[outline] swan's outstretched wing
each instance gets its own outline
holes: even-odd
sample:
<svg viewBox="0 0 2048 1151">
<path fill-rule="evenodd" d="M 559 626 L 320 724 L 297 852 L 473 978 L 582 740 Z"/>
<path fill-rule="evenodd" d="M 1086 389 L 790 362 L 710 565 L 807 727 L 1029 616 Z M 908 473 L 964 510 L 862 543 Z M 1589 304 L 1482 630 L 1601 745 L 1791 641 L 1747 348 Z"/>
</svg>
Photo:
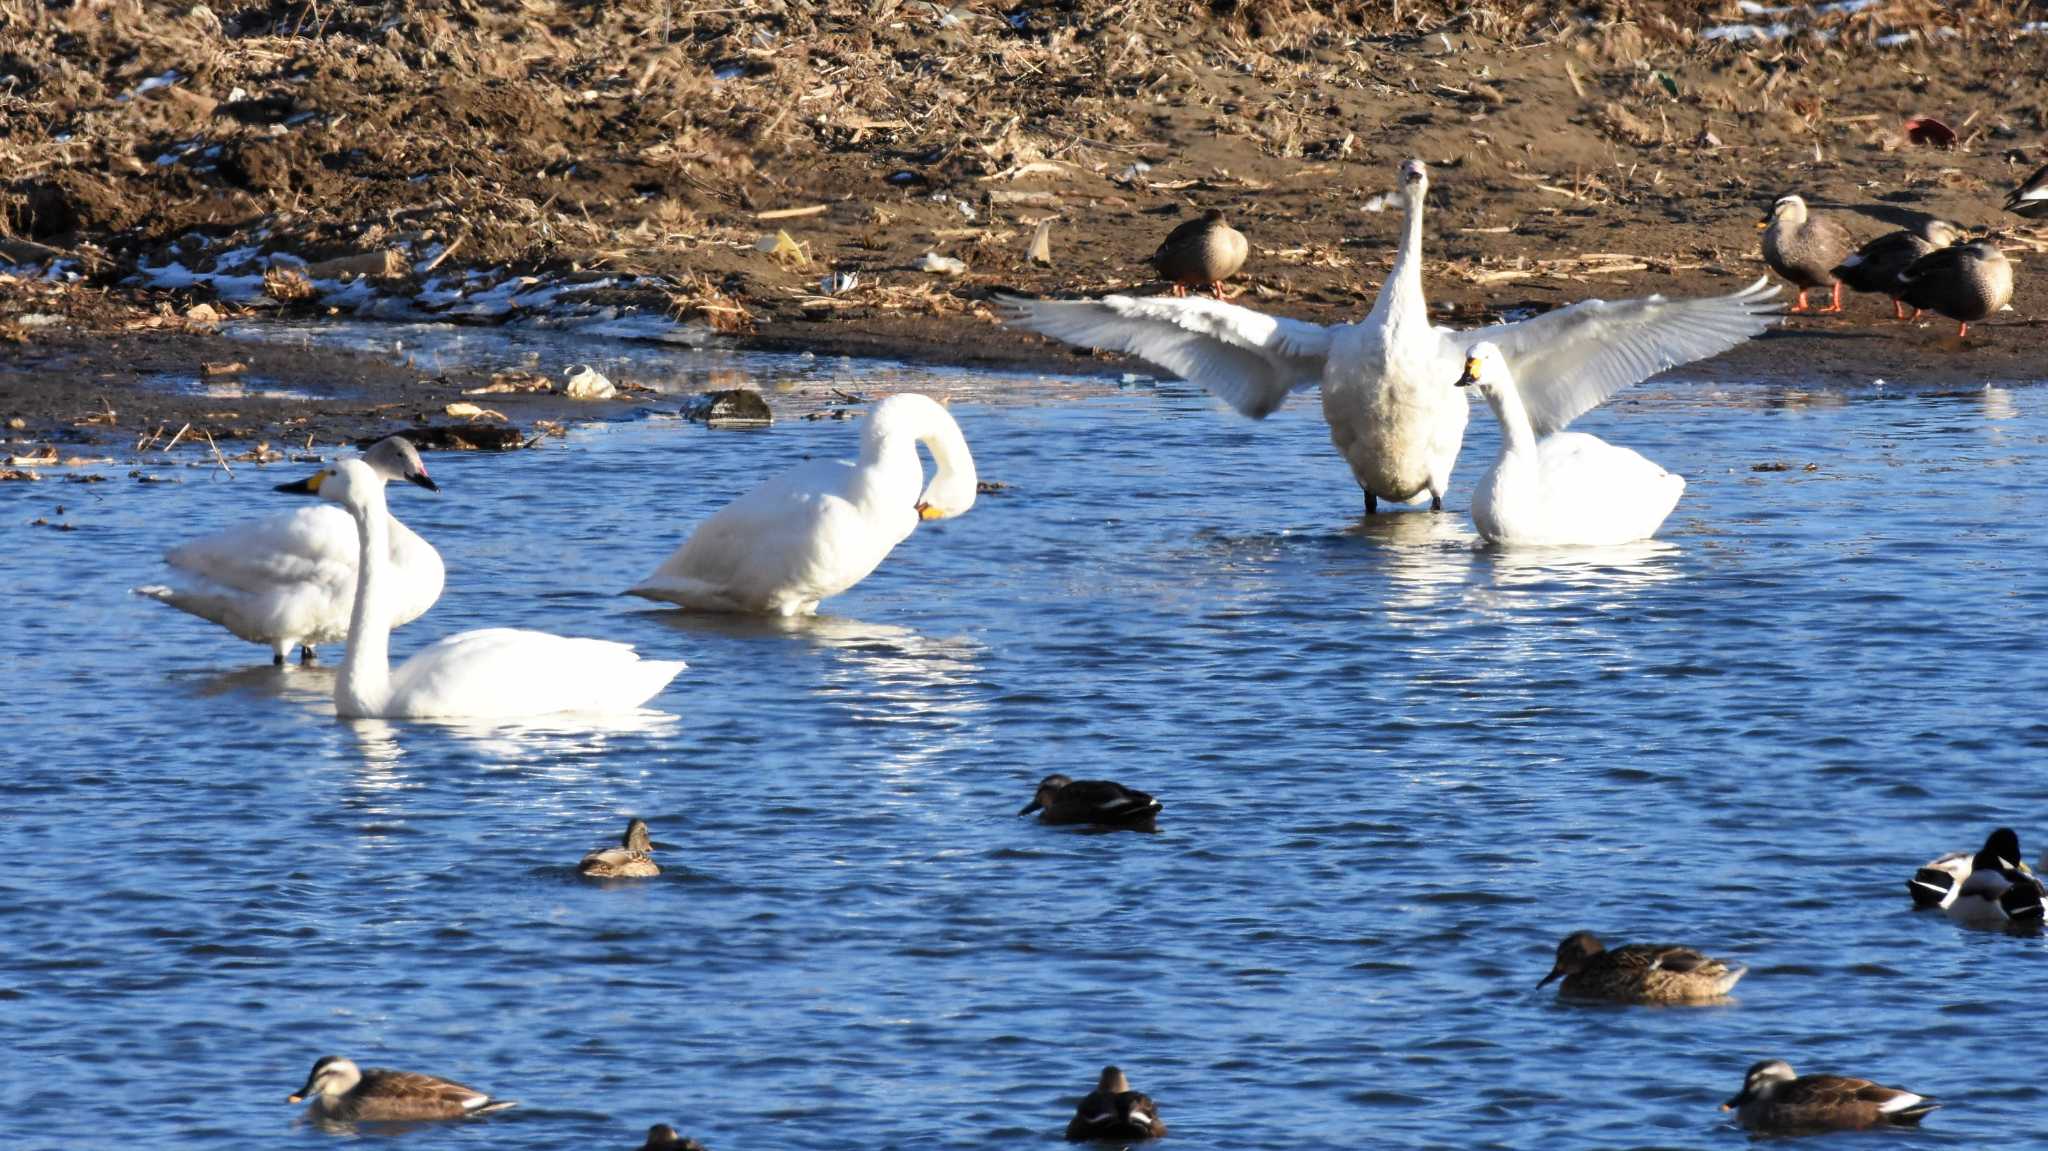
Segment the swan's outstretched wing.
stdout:
<svg viewBox="0 0 2048 1151">
<path fill-rule="evenodd" d="M 1331 330 L 1321 325 L 1271 316 L 1214 299 L 1110 296 L 1092 301 L 1037 300 L 998 294 L 995 299 L 1003 320 L 1071 344 L 1121 351 L 1140 357 L 1207 389 L 1244 415 L 1261 419 L 1281 406 L 1289 392 L 1320 381 L 1331 342 Z"/>
<path fill-rule="evenodd" d="M 1460 333 L 1456 338 L 1463 347 L 1490 340 L 1500 347 L 1514 375 L 1536 435 L 1555 433 L 1620 389 L 1669 368 L 1717 354 L 1766 330 L 1783 307 L 1772 298 L 1779 290 L 1762 278 L 1741 291 L 1717 297 L 1669 300 L 1659 295 L 1615 302 L 1588 300 L 1526 320 Z"/>
</svg>

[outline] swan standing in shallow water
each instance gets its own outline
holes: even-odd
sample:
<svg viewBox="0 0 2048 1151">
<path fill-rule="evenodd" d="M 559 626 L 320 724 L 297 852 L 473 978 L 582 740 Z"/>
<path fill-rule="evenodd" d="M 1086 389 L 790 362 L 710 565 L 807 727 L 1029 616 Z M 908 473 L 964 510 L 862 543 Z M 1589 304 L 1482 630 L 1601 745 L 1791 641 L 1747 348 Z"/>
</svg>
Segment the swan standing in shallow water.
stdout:
<svg viewBox="0 0 2048 1151">
<path fill-rule="evenodd" d="M 978 492 L 975 464 L 957 424 L 943 406 L 922 394 L 906 393 L 884 399 L 865 420 L 859 461 L 812 461 L 771 478 L 706 519 L 651 576 L 628 593 L 700 610 L 794 615 L 814 613 L 821 600 L 849 589 L 873 571 L 922 521 L 958 516 L 971 508 Z M 927 486 L 916 450 L 921 442 L 932 454 L 936 472 Z"/>
<path fill-rule="evenodd" d="M 219 624 L 241 639 L 269 646 L 278 666 L 293 646 L 301 646 L 301 662 L 312 663 L 317 644 L 339 642 L 346 636 L 357 580 L 358 541 L 352 519 L 339 508 L 316 506 L 265 518 L 186 543 L 164 555 L 174 572 L 171 584 L 135 588 L 136 593 Z M 444 561 L 433 547 L 389 514 L 391 578 L 390 627 L 397 628 L 419 617 L 437 601 L 444 587 Z M 376 443 L 362 458 L 386 480 L 402 479 L 434 491 L 439 490 L 409 439 L 394 435 Z"/>
<path fill-rule="evenodd" d="M 1291 391 L 1319 383 L 1330 436 L 1363 490 L 1368 514 L 1381 499 L 1407 503 L 1428 494 L 1433 508 L 1441 508 L 1468 418 L 1468 403 L 1450 384 L 1467 349 L 1481 340 L 1497 344 L 1522 382 L 1524 402 L 1538 433 L 1555 430 L 1621 388 L 1674 366 L 1717 354 L 1765 330 L 1779 308 L 1765 279 L 1727 296 L 1671 301 L 1659 296 L 1616 302 L 1589 300 L 1519 322 L 1458 333 L 1429 323 L 1421 276 L 1422 214 L 1429 179 L 1422 163 L 1411 159 L 1400 168 L 1407 220 L 1395 261 L 1370 314 L 1358 323 L 1327 326 L 1272 316 L 1215 300 L 1108 296 L 1096 301 L 1056 301 L 998 297 L 1006 320 L 1066 342 L 1135 354 L 1207 389 L 1247 416 L 1262 418 L 1278 408 Z"/>
<path fill-rule="evenodd" d="M 1494 543 L 1517 545 L 1601 545 L 1626 543 L 1651 537 L 1675 507 L 1686 482 L 1632 450 L 1609 444 L 1589 434 L 1558 431 L 1538 439 L 1515 381 L 1499 348 L 1487 341 L 1473 345 L 1457 385 L 1476 387 L 1494 412 L 1501 428 L 1501 452 L 1475 488 L 1470 512 L 1480 533 Z"/>
<path fill-rule="evenodd" d="M 566 712 L 632 711 L 659 693 L 685 666 L 681 661 L 642 660 L 628 644 L 564 637 L 524 629 L 496 628 L 459 633 L 431 644 L 394 669 L 389 664 L 390 531 L 382 476 L 362 460 L 346 459 L 298 484 L 280 485 L 279 490 L 314 494 L 342 506 L 354 520 L 359 543 L 359 569 L 345 655 L 334 686 L 337 712 L 344 717 L 411 718 L 520 718 Z"/>
</svg>

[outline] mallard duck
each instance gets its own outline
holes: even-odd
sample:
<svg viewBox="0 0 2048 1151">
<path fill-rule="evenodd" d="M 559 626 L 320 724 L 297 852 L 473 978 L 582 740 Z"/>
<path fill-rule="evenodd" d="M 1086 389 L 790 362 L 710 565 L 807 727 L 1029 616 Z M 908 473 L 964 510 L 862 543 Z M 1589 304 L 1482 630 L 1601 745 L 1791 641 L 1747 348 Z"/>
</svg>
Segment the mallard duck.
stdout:
<svg viewBox="0 0 2048 1151">
<path fill-rule="evenodd" d="M 1686 946 L 1629 944 L 1609 951 L 1592 932 L 1580 931 L 1566 937 L 1558 946 L 1555 964 L 1538 988 L 1562 976 L 1558 994 L 1572 998 L 1648 1004 L 1708 1001 L 1725 996 L 1746 973 L 1746 967 L 1715 959 Z"/>
<path fill-rule="evenodd" d="M 279 490 L 313 495 L 341 505 L 354 519 L 359 545 L 358 573 L 346 653 L 334 685 L 335 710 L 344 718 L 431 719 L 511 719 L 568 713 L 632 712 L 661 692 L 685 666 L 681 661 L 642 660 L 628 644 L 508 628 L 481 629 L 448 636 L 422 649 L 394 669 L 389 658 L 389 527 L 383 477 L 361 460 L 345 459 L 299 483 L 279 485 Z"/>
<path fill-rule="evenodd" d="M 2048 218 L 2048 165 L 2044 165 L 2032 173 L 2022 184 L 2010 193 L 2004 204 L 2005 211 L 2028 218 Z"/>
<path fill-rule="evenodd" d="M 1833 273 L 1855 247 L 1851 234 L 1829 218 L 1810 214 L 1804 199 L 1796 194 L 1778 198 L 1768 216 L 1757 225 L 1764 230 L 1761 247 L 1766 261 L 1772 269 L 1799 289 L 1791 312 L 1808 311 L 1806 296 L 1810 288 L 1831 287 L 1831 304 L 1817 311 L 1831 313 L 1841 311 L 1841 283 Z"/>
<path fill-rule="evenodd" d="M 1940 1106 L 1933 1098 L 1899 1088 L 1882 1086 L 1869 1080 L 1829 1075 L 1796 1076 L 1789 1064 L 1781 1060 L 1763 1060 L 1749 1067 L 1742 1091 L 1722 1105 L 1723 1110 L 1736 1110 L 1741 1125 L 1753 1131 L 1783 1134 L 1829 1130 L 1851 1130 L 1893 1126 L 1917 1126 L 1925 1115 Z"/>
<path fill-rule="evenodd" d="M 1486 342 L 1473 345 L 1457 385 L 1475 388 L 1485 399 L 1501 427 L 1500 452 L 1492 466 L 1480 477 L 1472 496 L 1471 515 L 1480 534 L 1493 543 L 1512 546 L 1597 546 L 1632 542 L 1651 537 L 1673 510 L 1685 488 L 1685 480 L 1630 449 L 1610 444 L 1590 434 L 1560 431 L 1538 438 L 1513 376 L 1497 346 Z"/>
<path fill-rule="evenodd" d="M 707 1151 L 703 1144 L 693 1138 L 683 1136 L 672 1126 L 665 1124 L 655 1124 L 649 1128 L 646 1139 L 639 1151 Z"/>
<path fill-rule="evenodd" d="M 924 521 L 960 516 L 975 504 L 978 474 L 961 430 L 944 406 L 924 395 L 904 392 L 881 401 L 864 421 L 858 462 L 813 460 L 769 479 L 704 520 L 652 575 L 628 593 L 697 610 L 794 616 L 814 614 L 822 599 L 841 593 L 865 578 Z M 927 485 L 916 449 L 922 443 L 932 455 L 935 473 Z"/>
<path fill-rule="evenodd" d="M 311 1099 L 311 1112 L 319 1118 L 337 1122 L 389 1122 L 451 1119 L 488 1114 L 517 1106 L 514 1100 L 498 1099 L 453 1081 L 418 1073 L 375 1068 L 359 1069 L 350 1059 L 328 1055 L 315 1062 L 304 1086 L 287 1098 L 289 1104 Z"/>
<path fill-rule="evenodd" d="M 135 588 L 135 592 L 221 625 L 239 638 L 272 648 L 274 664 L 281 666 L 292 646 L 300 647 L 302 664 L 314 662 L 316 644 L 340 642 L 347 634 L 357 578 L 358 554 L 354 525 L 341 509 L 318 506 L 266 517 L 182 544 L 163 557 L 173 570 L 172 583 Z M 439 600 L 446 571 L 437 550 L 388 513 L 393 594 L 389 599 L 390 627 L 398 628 L 416 619 Z M 361 458 L 387 480 L 402 480 L 432 491 L 440 490 L 411 441 L 394 435 L 377 442 Z"/>
<path fill-rule="evenodd" d="M 1953 921 L 1972 928 L 2029 930 L 2042 926 L 2047 909 L 2043 886 L 2022 861 L 2016 834 L 2006 827 L 1995 831 L 1971 861 L 1967 874 L 1960 877 L 1939 905 Z M 1940 873 L 1931 866 L 1914 877 L 1933 884 Z"/>
<path fill-rule="evenodd" d="M 2012 265 L 1994 243 L 1980 239 L 1971 243 L 1934 250 L 1916 260 L 1900 274 L 1900 298 L 1915 308 L 1934 311 L 1959 323 L 1958 339 L 1966 338 L 1968 324 L 1982 319 L 2000 310 L 2010 302 L 2014 289 Z"/>
<path fill-rule="evenodd" d="M 652 846 L 648 828 L 644 821 L 634 818 L 629 820 L 619 846 L 599 849 L 584 855 L 577 868 L 579 874 L 590 878 L 636 878 L 658 876 L 661 868 L 651 859 Z"/>
<path fill-rule="evenodd" d="M 1200 217 L 1183 223 L 1170 233 L 1149 260 L 1161 278 L 1173 283 L 1175 296 L 1184 296 L 1189 288 L 1210 287 L 1218 299 L 1222 299 L 1222 282 L 1240 270 L 1249 254 L 1246 237 L 1226 223 L 1222 211 L 1211 208 Z"/>
<path fill-rule="evenodd" d="M 1068 1142 L 1104 1141 L 1135 1141 L 1162 1138 L 1167 1134 L 1167 1127 L 1158 1117 L 1158 1109 L 1149 1097 L 1131 1089 L 1123 1072 L 1114 1065 L 1104 1068 L 1094 1089 L 1077 1106 L 1075 1115 L 1067 1127 L 1065 1137 Z"/>
<path fill-rule="evenodd" d="M 1765 330 L 1777 309 L 1764 280 L 1722 298 L 1669 301 L 1660 296 L 1612 303 L 1591 299 L 1522 321 L 1463 332 L 1437 328 L 1430 321 L 1423 292 L 1421 247 L 1428 176 L 1422 162 L 1410 160 L 1400 170 L 1407 219 L 1394 264 L 1369 315 L 1357 323 L 1328 326 L 1277 317 L 1211 299 L 1111 296 L 1089 301 L 1033 300 L 999 294 L 996 301 L 1004 319 L 1071 344 L 1114 349 L 1144 358 L 1212 392 L 1242 414 L 1261 419 L 1278 409 L 1292 391 L 1320 384 L 1322 409 L 1333 441 L 1363 491 L 1367 514 L 1383 499 L 1406 503 L 1426 496 L 1440 510 L 1469 416 L 1469 401 L 1451 385 L 1470 345 L 1486 340 L 1500 346 L 1521 383 L 1523 399 L 1538 435 L 1558 429 L 1617 390 L 1668 368 L 1719 353 Z"/>
<path fill-rule="evenodd" d="M 1913 227 L 1884 234 L 1847 256 L 1832 271 L 1833 276 L 1854 291 L 1885 294 L 1893 300 L 1897 320 L 1906 318 L 1900 298 L 1900 274 L 1917 259 L 1936 249 L 1948 247 L 1963 236 L 1958 229 L 1944 221 L 1930 217 L 1922 220 Z"/>
<path fill-rule="evenodd" d="M 1993 868 L 2026 870 L 2016 832 L 2010 828 L 1998 828 L 1988 836 L 1983 846 L 1976 851 L 1952 852 L 1931 860 L 1917 871 L 1906 883 L 1909 893 L 1916 908 L 1947 908 L 1973 871 L 1977 859 L 1984 858 Z"/>
<path fill-rule="evenodd" d="M 1086 780 L 1076 781 L 1057 773 L 1044 778 L 1032 801 L 1019 810 L 1019 817 L 1042 811 L 1040 821 L 1050 824 L 1090 824 L 1108 827 L 1154 830 L 1155 819 L 1163 805 L 1150 795 L 1111 781 Z"/>
</svg>

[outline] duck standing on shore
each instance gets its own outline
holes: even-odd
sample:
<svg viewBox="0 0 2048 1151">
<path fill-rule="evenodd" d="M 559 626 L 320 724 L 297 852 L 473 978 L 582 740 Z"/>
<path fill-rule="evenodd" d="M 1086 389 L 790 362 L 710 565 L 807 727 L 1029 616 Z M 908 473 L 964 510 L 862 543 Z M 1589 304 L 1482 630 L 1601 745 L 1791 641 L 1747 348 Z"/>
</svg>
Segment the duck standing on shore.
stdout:
<svg viewBox="0 0 2048 1151">
<path fill-rule="evenodd" d="M 1197 219 L 1182 223 L 1170 233 L 1151 257 L 1149 261 L 1161 278 L 1172 283 L 1174 296 L 1185 296 L 1189 288 L 1209 287 L 1219 300 L 1223 298 L 1222 283 L 1241 269 L 1248 255 L 1248 245 L 1245 236 L 1226 223 L 1221 210 L 1210 208 Z"/>
<path fill-rule="evenodd" d="M 1959 323 L 1958 339 L 1966 338 L 1968 325 L 1994 314 L 2010 302 L 2014 289 L 2013 266 L 1996 245 L 1985 239 L 1966 244 L 1937 249 L 1914 261 L 1900 275 L 1900 295 L 1906 303 L 1918 309 L 1931 310 Z"/>
<path fill-rule="evenodd" d="M 1884 234 L 1844 258 L 1832 271 L 1833 276 L 1852 290 L 1865 293 L 1883 293 L 1893 300 L 1896 319 L 1907 319 L 1901 300 L 1901 274 L 1915 261 L 1933 251 L 1950 246 L 1963 236 L 1958 229 L 1944 221 L 1929 217 L 1911 227 Z"/>
<path fill-rule="evenodd" d="M 1834 273 L 1855 247 L 1851 234 L 1831 219 L 1810 213 L 1804 199 L 1796 194 L 1780 197 L 1758 227 L 1763 230 L 1762 249 L 1767 265 L 1799 290 L 1790 312 L 1808 311 L 1807 291 L 1825 286 L 1831 289 L 1831 302 L 1827 307 L 1813 310 L 1829 314 L 1841 311 L 1841 282 Z"/>
</svg>

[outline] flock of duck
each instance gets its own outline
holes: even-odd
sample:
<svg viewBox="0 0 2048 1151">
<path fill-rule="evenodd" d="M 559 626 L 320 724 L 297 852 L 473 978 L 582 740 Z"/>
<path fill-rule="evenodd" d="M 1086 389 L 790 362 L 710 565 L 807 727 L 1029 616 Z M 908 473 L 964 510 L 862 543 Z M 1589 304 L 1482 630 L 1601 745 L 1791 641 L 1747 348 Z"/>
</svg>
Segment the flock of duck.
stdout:
<svg viewBox="0 0 2048 1151">
<path fill-rule="evenodd" d="M 1459 333 L 1430 323 L 1420 275 L 1427 169 L 1411 160 L 1399 170 L 1406 219 L 1392 269 L 1364 320 L 1328 326 L 1272 316 L 1184 291 L 1218 284 L 1244 262 L 1246 242 L 1213 211 L 1176 229 L 1152 260 L 1176 295 L 1067 301 L 998 296 L 1006 320 L 1067 342 L 1133 353 L 1204 387 L 1247 416 L 1268 416 L 1294 391 L 1320 385 L 1324 418 L 1372 513 L 1380 501 L 1443 503 L 1468 420 L 1467 388 L 1483 397 L 1502 427 L 1500 452 L 1471 496 L 1471 517 L 1486 540 L 1509 546 L 1605 545 L 1650 537 L 1676 506 L 1686 482 L 1633 451 L 1564 428 L 1617 391 L 1667 368 L 1714 355 L 1761 333 L 1782 312 L 1765 280 L 1722 297 L 1587 301 L 1528 319 Z M 170 582 L 135 590 L 269 648 L 280 665 L 294 647 L 311 663 L 320 644 L 346 643 L 333 694 L 341 717 L 495 720 L 640 709 L 685 669 L 682 661 L 643 658 L 627 643 L 495 627 L 446 636 L 392 667 L 389 634 L 423 615 L 442 594 L 446 568 L 433 546 L 392 516 L 386 495 L 392 481 L 440 490 L 411 442 L 395 436 L 277 490 L 325 501 L 239 526 L 169 551 Z M 863 424 L 857 460 L 808 462 L 767 480 L 706 519 L 631 594 L 699 610 L 801 616 L 867 577 L 921 522 L 965 514 L 980 488 L 961 428 L 941 403 L 903 393 L 878 402 Z M 1763 224 L 1768 263 L 1804 293 L 1845 284 L 1969 323 L 2004 305 L 2011 293 L 2011 267 L 1990 243 L 1954 244 L 1960 233 L 1940 222 L 1883 237 L 1851 253 L 1845 231 L 1788 195 Z M 1721 1001 L 1746 970 L 1682 945 L 1606 946 L 1588 931 L 1566 937 L 1548 977 L 1566 997 L 1633 1004 Z M 1781 1131 L 1916 1124 L 1937 1103 L 1912 1092 L 1843 1076 L 1798 1076 L 1781 1060 L 1755 1064 L 1728 1105 L 1750 1129 Z M 292 1102 L 310 1100 L 316 1116 L 344 1123 L 479 1116 L 515 1105 L 440 1077 L 377 1069 L 331 1055 L 318 1061 Z M 2044 896 L 2010 829 L 1999 829 L 1979 851 L 1934 859 L 1908 882 L 1914 900 L 1974 927 L 2039 927 Z M 1113 782 L 1050 776 L 1020 813 L 1051 823 L 1152 830 L 1162 805 L 1151 796 Z M 1076 1109 L 1067 1139 L 1134 1141 L 1165 1135 L 1158 1107 L 1111 1065 Z M 607 881 L 658 875 L 646 824 L 632 819 L 619 845 L 585 856 L 578 873 Z M 2048 215 L 2048 167 L 2007 202 L 2021 214 Z M 645 1151 L 698 1146 L 660 1124 L 649 1131 Z M 934 461 L 929 481 L 917 454 L 921 444 Z"/>
</svg>

